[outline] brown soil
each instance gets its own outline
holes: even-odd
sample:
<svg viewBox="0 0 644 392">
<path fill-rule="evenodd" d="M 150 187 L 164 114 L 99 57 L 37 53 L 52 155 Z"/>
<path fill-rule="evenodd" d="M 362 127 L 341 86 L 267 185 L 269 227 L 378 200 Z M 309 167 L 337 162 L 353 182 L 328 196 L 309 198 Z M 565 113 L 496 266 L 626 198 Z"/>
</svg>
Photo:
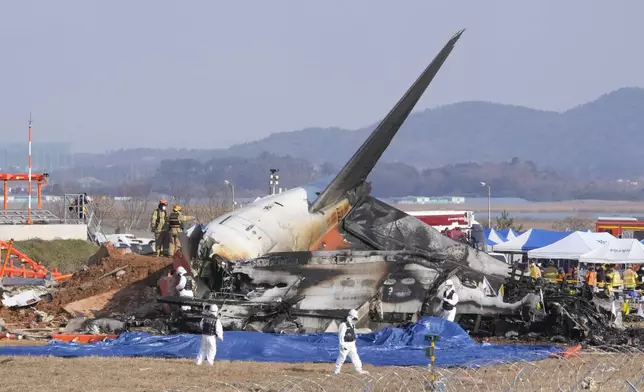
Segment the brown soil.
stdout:
<svg viewBox="0 0 644 392">
<path fill-rule="evenodd" d="M 16 325 L 35 327 L 43 327 L 43 323 L 38 323 L 33 308 L 56 317 L 48 326 L 54 326 L 66 323 L 66 318 L 73 317 L 63 307 L 80 300 L 89 299 L 73 309 L 83 311 L 92 311 L 89 315 L 99 316 L 96 310 L 102 310 L 101 315 L 105 315 L 113 313 L 122 313 L 127 314 L 138 309 L 143 305 L 155 304 L 156 288 L 157 280 L 171 269 L 171 259 L 133 254 L 124 254 L 119 250 L 109 248 L 107 257 L 100 263 L 78 272 L 70 279 L 62 284 L 53 294 L 53 298 L 50 302 L 45 299 L 29 309 L 14 309 L 0 308 L 0 316 L 9 326 Z M 122 276 L 113 275 L 97 280 L 103 275 L 122 267 L 126 267 Z"/>
<path fill-rule="evenodd" d="M 35 319 L 35 315 L 33 313 L 30 309 L 16 310 L 6 308 L 2 307 L 4 308 L 0 308 L 0 318 L 8 325 L 20 323 L 29 323 L 33 319 Z"/>
<path fill-rule="evenodd" d="M 370 375 L 357 375 L 349 362 L 344 364 L 341 375 L 332 375 L 332 363 L 317 364 L 307 363 L 300 364 L 216 361 L 215 366 L 196 366 L 192 359 L 111 358 L 88 357 L 71 359 L 39 357 L 0 357 L 0 364 L 3 370 L 2 391 L 28 391 L 37 390 L 74 392 L 107 391 L 296 391 L 426 391 L 430 373 L 426 367 L 382 367 L 364 366 Z M 584 353 L 582 358 L 573 358 L 568 360 L 548 359 L 538 361 L 501 364 L 471 369 L 437 369 L 436 377 L 444 383 L 448 391 L 547 391 L 584 389 L 581 383 L 585 378 L 597 384 L 588 390 L 613 391 L 629 390 L 625 380 L 630 380 L 637 386 L 641 368 L 642 354 L 597 355 Z M 25 369 L 38 369 L 38 376 L 25 376 Z"/>
<path fill-rule="evenodd" d="M 159 272 L 167 267 L 171 263 L 170 259 L 132 254 L 121 255 L 112 250 L 109 257 L 100 263 L 76 274 L 68 281 L 63 284 L 60 290 L 56 291 L 52 301 L 35 305 L 37 309 L 53 314 L 59 313 L 64 306 L 70 303 L 100 294 L 115 290 L 119 290 L 136 283 L 143 285 L 155 285 L 156 281 L 151 277 L 160 276 Z M 101 276 L 116 269 L 127 265 L 124 275 L 119 277 L 112 275 L 100 280 L 96 280 Z M 89 283 L 93 283 L 90 287 L 84 288 L 82 286 Z"/>
</svg>

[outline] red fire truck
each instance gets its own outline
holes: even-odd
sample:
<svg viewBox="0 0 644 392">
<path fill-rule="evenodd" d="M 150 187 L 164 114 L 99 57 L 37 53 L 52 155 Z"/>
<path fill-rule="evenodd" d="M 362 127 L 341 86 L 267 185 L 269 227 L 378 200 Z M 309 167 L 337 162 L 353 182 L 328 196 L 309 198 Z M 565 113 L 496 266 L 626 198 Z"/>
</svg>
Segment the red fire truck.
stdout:
<svg viewBox="0 0 644 392">
<path fill-rule="evenodd" d="M 644 240 L 644 220 L 639 220 L 633 217 L 599 217 L 596 222 L 595 232 L 607 232 L 616 237 L 625 238 L 635 238 L 639 240 Z"/>
<path fill-rule="evenodd" d="M 474 219 L 474 211 L 449 211 L 447 210 L 443 211 L 437 210 L 439 211 L 411 211 L 405 212 L 409 215 L 417 218 L 440 231 L 456 229 L 457 228 L 463 231 L 469 231 L 476 222 Z"/>
<path fill-rule="evenodd" d="M 474 218 L 474 211 L 469 211 L 438 210 L 436 211 L 414 211 L 406 212 L 408 215 L 413 216 L 448 236 L 454 239 L 466 238 L 470 236 L 474 225 L 478 223 Z"/>
<path fill-rule="evenodd" d="M 405 211 L 408 215 L 413 216 L 436 229 L 452 239 L 464 241 L 475 247 L 485 246 L 486 242 L 482 226 L 475 220 L 474 211 L 452 211 L 446 210 L 444 211 L 439 210 L 435 211 Z"/>
</svg>

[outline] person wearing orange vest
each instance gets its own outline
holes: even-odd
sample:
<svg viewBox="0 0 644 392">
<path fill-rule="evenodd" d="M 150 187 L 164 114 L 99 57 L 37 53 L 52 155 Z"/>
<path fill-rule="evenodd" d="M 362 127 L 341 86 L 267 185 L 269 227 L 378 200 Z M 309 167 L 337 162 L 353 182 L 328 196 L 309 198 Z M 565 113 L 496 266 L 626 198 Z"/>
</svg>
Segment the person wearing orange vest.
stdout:
<svg viewBox="0 0 644 392">
<path fill-rule="evenodd" d="M 558 273 L 556 277 L 557 282 L 563 281 L 567 280 L 567 276 L 563 268 L 560 268 Z"/>
<path fill-rule="evenodd" d="M 636 288 L 637 284 L 637 276 L 636 272 L 632 269 L 630 265 L 629 265 L 623 273 L 623 277 L 624 285 L 625 289 L 629 290 L 633 290 Z"/>
<path fill-rule="evenodd" d="M 584 277 L 585 280 L 588 286 L 595 288 L 597 284 L 597 273 L 594 268 L 593 266 L 589 267 Z"/>
</svg>

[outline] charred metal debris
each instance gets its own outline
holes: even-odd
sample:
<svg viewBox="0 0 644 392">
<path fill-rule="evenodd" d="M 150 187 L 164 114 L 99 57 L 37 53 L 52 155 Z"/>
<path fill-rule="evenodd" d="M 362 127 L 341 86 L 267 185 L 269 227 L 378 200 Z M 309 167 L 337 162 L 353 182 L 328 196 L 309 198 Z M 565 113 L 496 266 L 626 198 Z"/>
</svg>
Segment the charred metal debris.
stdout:
<svg viewBox="0 0 644 392">
<path fill-rule="evenodd" d="M 549 341 L 557 343 L 580 343 L 591 346 L 635 345 L 640 346 L 644 345 L 644 329 L 627 325 L 644 320 L 639 298 L 609 295 L 603 291 L 597 292 L 587 285 L 577 286 L 565 283 L 554 283 L 542 278 L 535 279 L 515 270 L 504 285 L 504 299 L 509 302 L 521 298 L 527 293 L 538 293 L 542 299 L 536 309 L 526 307 L 522 309 L 520 316 L 509 316 L 489 317 L 483 320 L 475 315 L 464 315 L 458 323 L 476 337 L 500 337 L 513 340 L 532 341 Z"/>
<path fill-rule="evenodd" d="M 194 298 L 177 297 L 169 293 L 158 300 L 176 309 L 181 305 L 190 305 L 192 310 L 172 319 L 172 330 L 189 331 L 194 329 L 202 308 L 207 303 L 218 303 L 225 329 L 286 333 L 321 331 L 334 331 L 335 321 L 344 318 L 346 304 L 336 292 L 329 296 L 325 288 L 343 286 L 361 287 L 353 292 L 354 306 L 360 313 L 359 327 L 373 330 L 386 326 L 404 325 L 426 315 L 440 316 L 440 298 L 442 285 L 447 278 L 456 279 L 470 300 L 458 304 L 457 322 L 475 337 L 497 337 L 530 341 L 583 342 L 597 346 L 611 344 L 639 344 L 638 331 L 623 325 L 635 316 L 624 311 L 624 301 L 635 314 L 638 306 L 634 299 L 616 298 L 593 292 L 590 288 L 554 283 L 524 275 L 524 271 L 493 259 L 486 254 L 442 235 L 432 228 L 394 208 L 367 195 L 359 200 L 342 222 L 341 232 L 349 245 L 349 250 L 271 253 L 254 259 L 230 262 L 217 256 L 210 259 L 204 257 L 205 249 L 198 251 L 202 233 L 195 231 L 184 242 L 184 253 L 198 282 Z"/>
<path fill-rule="evenodd" d="M 538 342 L 570 343 L 579 342 L 594 346 L 631 345 L 644 345 L 643 330 L 625 326 L 628 322 L 641 321 L 644 317 L 636 314 L 638 302 L 606 296 L 604 292 L 596 293 L 588 286 L 576 287 L 565 283 L 556 284 L 540 278 L 535 279 L 517 272 L 505 281 L 503 298 L 505 302 L 517 302 L 532 292 L 543 298 L 537 307 L 524 306 L 517 315 L 503 314 L 492 316 L 465 314 L 457 315 L 457 322 L 473 336 L 478 338 L 497 337 L 504 339 Z M 238 323 L 228 324 L 229 329 L 248 330 L 272 333 L 301 333 L 306 332 L 293 307 L 304 298 L 293 297 L 288 300 L 271 303 L 257 303 L 247 302 L 248 309 Z M 169 332 L 196 332 L 201 313 L 199 309 L 206 303 L 226 297 L 221 304 L 225 304 L 227 299 L 239 307 L 241 301 L 249 301 L 245 293 L 242 300 L 236 299 L 233 293 L 243 287 L 248 290 L 243 280 L 239 281 L 230 268 L 230 290 L 225 293 L 213 293 L 212 297 L 206 300 L 171 297 L 161 298 L 161 302 L 178 305 L 192 304 L 194 310 L 182 313 L 178 312 L 168 319 Z M 430 302 L 438 296 L 438 290 L 444 281 L 460 272 L 458 268 L 444 271 L 433 283 L 423 299 L 417 316 L 436 315 Z M 381 305 L 382 293 L 378 293 L 368 300 L 368 313 L 362 321 L 362 327 L 375 326 L 385 321 Z M 402 319 L 396 322 L 390 318 L 387 325 L 403 326 L 415 319 Z M 632 312 L 624 317 L 624 301 Z"/>
</svg>

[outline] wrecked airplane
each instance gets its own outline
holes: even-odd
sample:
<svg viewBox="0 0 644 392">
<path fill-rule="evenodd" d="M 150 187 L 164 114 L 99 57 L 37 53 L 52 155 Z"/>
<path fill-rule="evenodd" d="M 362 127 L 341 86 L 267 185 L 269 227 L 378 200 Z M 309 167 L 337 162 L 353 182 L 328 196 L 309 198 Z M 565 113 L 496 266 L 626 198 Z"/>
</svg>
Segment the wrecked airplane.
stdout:
<svg viewBox="0 0 644 392">
<path fill-rule="evenodd" d="M 357 309 L 361 318 L 359 325 L 371 328 L 410 321 L 422 315 L 439 313 L 441 285 L 449 276 L 454 280 L 460 301 L 457 307 L 459 314 L 512 314 L 538 301 L 533 294 L 508 304 L 493 291 L 510 275 L 508 265 L 482 252 L 442 235 L 434 228 L 370 196 L 370 185 L 365 180 L 460 38 L 461 31 L 454 35 L 343 168 L 337 176 L 260 199 L 245 207 L 226 214 L 208 224 L 204 230 L 197 226 L 183 239 L 182 254 L 175 255 L 175 267 L 182 266 L 198 280 L 194 298 L 172 296 L 167 289 L 160 301 L 165 303 L 191 305 L 199 309 L 204 303 L 218 303 L 224 327 L 231 329 L 256 329 L 264 331 L 326 331 L 351 308 Z"/>
</svg>

